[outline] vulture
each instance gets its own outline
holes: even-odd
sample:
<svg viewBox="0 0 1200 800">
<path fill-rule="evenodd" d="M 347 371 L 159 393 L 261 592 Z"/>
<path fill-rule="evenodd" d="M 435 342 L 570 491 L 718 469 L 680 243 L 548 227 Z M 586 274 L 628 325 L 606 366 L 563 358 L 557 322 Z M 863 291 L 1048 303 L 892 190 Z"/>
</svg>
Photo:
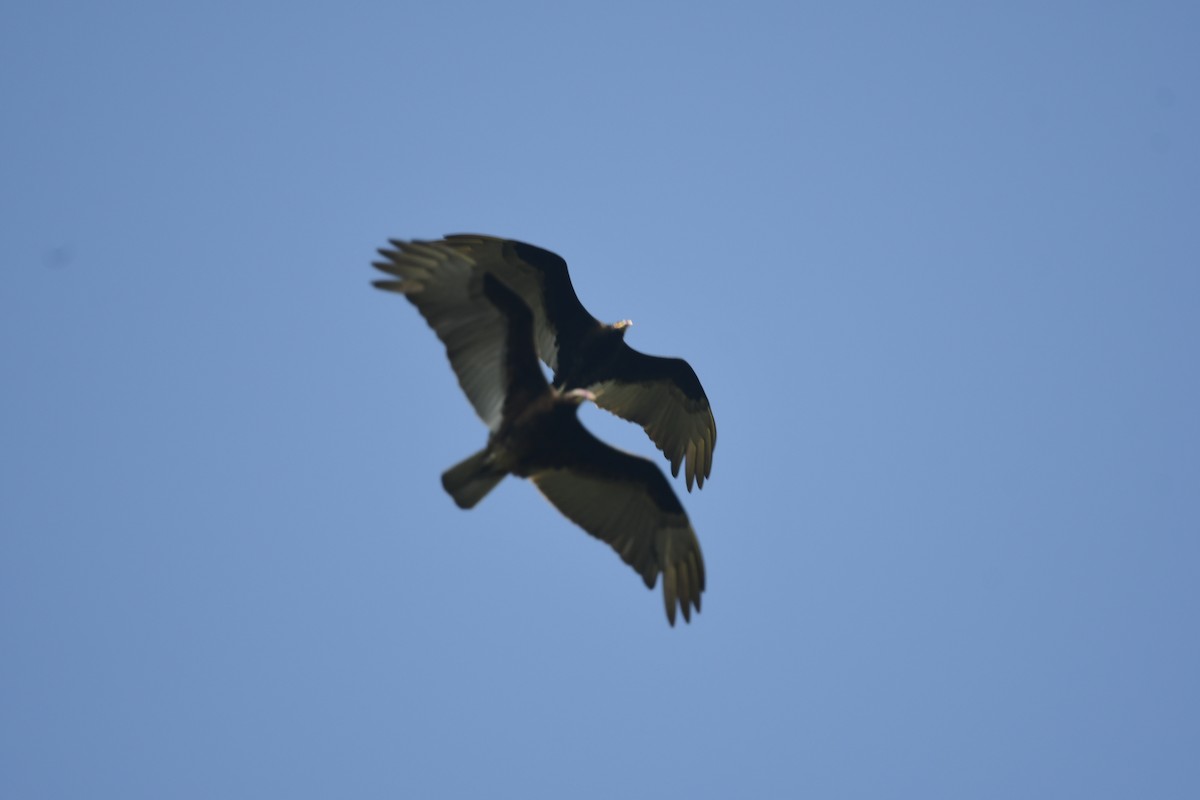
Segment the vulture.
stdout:
<svg viewBox="0 0 1200 800">
<path fill-rule="evenodd" d="M 681 462 L 686 461 L 685 476 L 688 492 L 709 478 L 716 439 L 716 427 L 709 401 L 692 367 L 685 360 L 646 355 L 626 345 L 623 337 L 632 323 L 627 319 L 610 325 L 601 323 L 584 308 L 573 289 L 565 260 L 551 251 L 518 241 L 473 234 L 455 234 L 428 245 L 449 248 L 470 258 L 479 268 L 496 276 L 524 301 L 533 312 L 537 353 L 554 373 L 553 384 L 558 390 L 589 389 L 597 405 L 622 418 L 639 424 L 671 463 L 672 475 L 678 477 Z"/>
<path fill-rule="evenodd" d="M 536 317 L 525 301 L 492 273 L 478 269 L 470 256 L 446 242 L 392 242 L 394 249 L 379 250 L 384 259 L 373 266 L 394 277 L 373 282 L 376 287 L 404 295 L 416 307 L 445 346 L 449 361 L 467 398 L 490 431 L 485 448 L 445 471 L 441 484 L 460 508 L 471 509 L 509 474 L 528 479 L 564 515 L 593 536 L 609 544 L 652 590 L 662 574 L 664 604 L 669 624 L 675 625 L 677 608 L 689 623 L 692 609 L 699 612 L 706 581 L 700 544 L 685 512 L 662 471 L 652 461 L 618 450 L 600 441 L 583 427 L 576 415 L 581 402 L 594 398 L 590 390 L 580 387 L 564 389 L 550 386 L 541 370 L 534 344 Z"/>
</svg>

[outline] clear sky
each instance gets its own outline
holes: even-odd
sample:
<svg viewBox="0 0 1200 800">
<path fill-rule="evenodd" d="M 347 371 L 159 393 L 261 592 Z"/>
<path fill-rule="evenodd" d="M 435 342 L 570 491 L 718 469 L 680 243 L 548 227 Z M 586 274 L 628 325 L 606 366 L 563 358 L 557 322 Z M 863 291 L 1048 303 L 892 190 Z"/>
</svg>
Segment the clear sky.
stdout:
<svg viewBox="0 0 1200 800">
<path fill-rule="evenodd" d="M 6 7 L 0 32 L 0 796 L 7 798 L 732 798 L 1200 798 L 1200 11 L 1191 3 L 38 3 Z M 682 499 L 704 547 L 710 584 L 698 620 L 669 629 L 659 599 L 610 550 L 567 522 L 526 483 L 510 478 L 472 512 L 456 509 L 438 476 L 486 440 L 432 333 L 404 299 L 370 289 L 372 251 L 389 237 L 431 237 L 464 230 L 521 238 L 563 254 L 587 309 L 605 321 L 632 317 L 631 345 L 691 361 L 711 398 L 720 434 L 710 483 Z M 639 430 L 592 408 L 581 419 L 601 437 L 666 465 Z"/>
</svg>

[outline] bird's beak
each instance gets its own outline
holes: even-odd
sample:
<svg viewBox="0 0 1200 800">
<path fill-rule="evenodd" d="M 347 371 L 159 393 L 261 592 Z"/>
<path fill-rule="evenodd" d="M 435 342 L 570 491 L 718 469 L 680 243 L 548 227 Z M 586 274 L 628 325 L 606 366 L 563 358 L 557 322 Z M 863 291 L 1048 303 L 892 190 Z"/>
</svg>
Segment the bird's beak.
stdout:
<svg viewBox="0 0 1200 800">
<path fill-rule="evenodd" d="M 596 396 L 589 390 L 581 388 L 576 388 L 564 393 L 564 397 L 574 400 L 577 404 L 581 404 L 586 401 L 596 403 Z"/>
</svg>

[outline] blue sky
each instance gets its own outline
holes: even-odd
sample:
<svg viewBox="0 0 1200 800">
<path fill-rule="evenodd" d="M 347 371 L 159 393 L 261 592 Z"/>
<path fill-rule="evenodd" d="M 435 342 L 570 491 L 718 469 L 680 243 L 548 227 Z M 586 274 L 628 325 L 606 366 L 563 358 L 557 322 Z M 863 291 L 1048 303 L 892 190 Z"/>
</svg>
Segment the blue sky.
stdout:
<svg viewBox="0 0 1200 800">
<path fill-rule="evenodd" d="M 0 27 L 0 375 L 0 796 L 28 798 L 488 797 L 1191 798 L 1200 795 L 1200 608 L 1200 13 L 1187 3 L 208 4 L 42 3 L 9 8 Z M 710 484 L 682 498 L 704 547 L 710 583 L 699 619 L 668 629 L 658 593 L 516 479 L 464 513 L 440 489 L 439 474 L 485 441 L 434 337 L 407 302 L 370 289 L 372 251 L 389 237 L 434 237 L 459 230 L 522 238 L 563 254 L 587 309 L 605 321 L 632 317 L 631 345 L 691 361 L 711 397 L 720 433 Z M 588 408 L 583 423 L 613 444 L 653 457 L 639 430 Z"/>
</svg>

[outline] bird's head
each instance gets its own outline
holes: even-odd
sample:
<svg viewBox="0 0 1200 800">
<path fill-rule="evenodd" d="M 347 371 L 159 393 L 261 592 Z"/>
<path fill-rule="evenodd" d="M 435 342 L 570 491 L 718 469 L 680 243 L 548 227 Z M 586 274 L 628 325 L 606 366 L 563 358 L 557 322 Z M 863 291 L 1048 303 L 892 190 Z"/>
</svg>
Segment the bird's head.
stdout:
<svg viewBox="0 0 1200 800">
<path fill-rule="evenodd" d="M 632 320 L 624 319 L 612 324 L 611 328 L 619 333 L 623 337 L 628 329 L 633 325 Z"/>
<path fill-rule="evenodd" d="M 562 399 L 567 401 L 577 406 L 586 401 L 590 401 L 594 403 L 596 399 L 595 395 L 591 391 L 581 388 L 575 388 L 561 394 Z"/>
</svg>

